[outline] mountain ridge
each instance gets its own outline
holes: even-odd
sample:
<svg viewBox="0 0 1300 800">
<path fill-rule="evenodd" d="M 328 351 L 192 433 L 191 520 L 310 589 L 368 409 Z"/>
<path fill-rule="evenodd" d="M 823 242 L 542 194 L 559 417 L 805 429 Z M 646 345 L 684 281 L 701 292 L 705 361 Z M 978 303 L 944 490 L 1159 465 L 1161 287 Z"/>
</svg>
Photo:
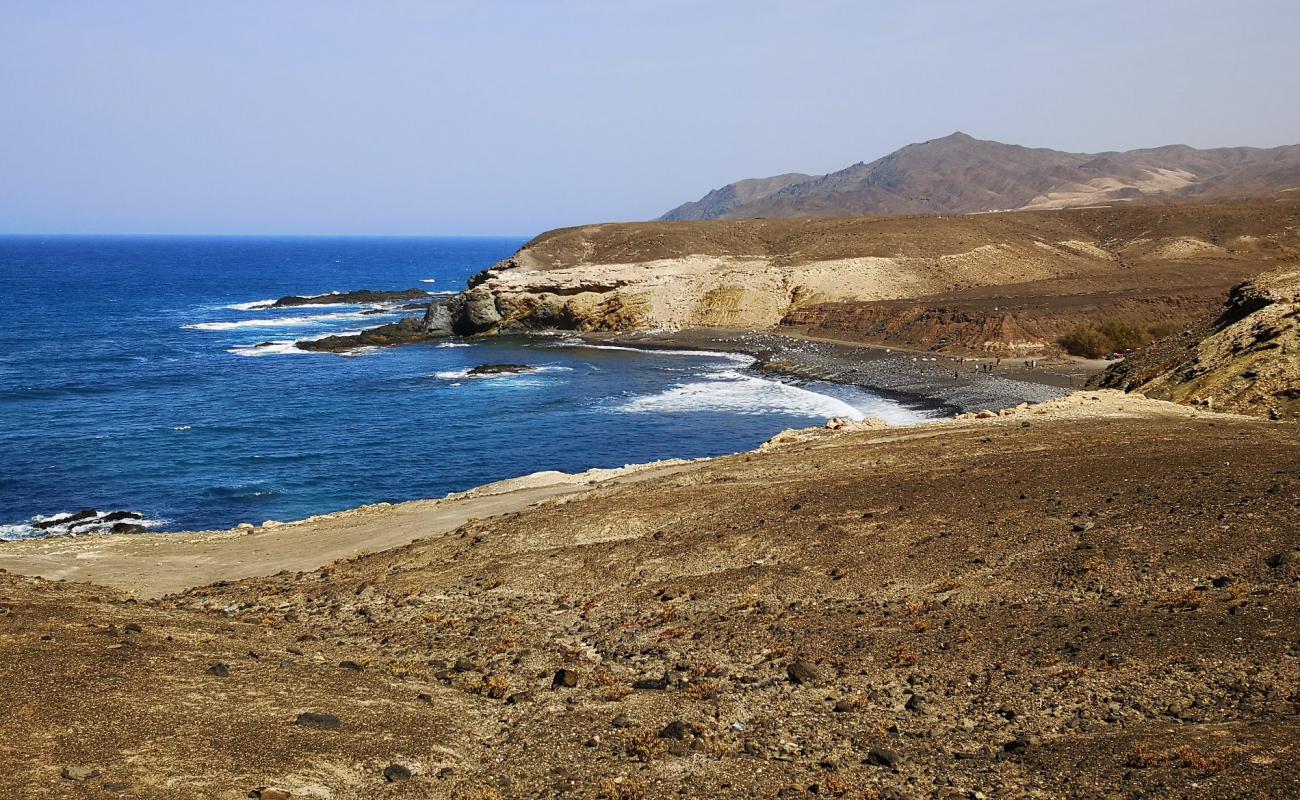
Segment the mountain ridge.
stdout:
<svg viewBox="0 0 1300 800">
<path fill-rule="evenodd" d="M 958 131 L 941 138 L 910 144 L 871 162 L 860 162 L 835 172 L 799 179 L 799 173 L 738 181 L 713 190 L 700 199 L 680 205 L 658 218 L 665 221 L 867 215 L 892 215 L 1048 209 L 1134 202 L 1181 202 L 1300 193 L 1300 144 L 1268 148 L 1236 147 L 1197 149 L 1183 144 L 1096 153 L 1075 153 L 983 140 Z"/>
</svg>

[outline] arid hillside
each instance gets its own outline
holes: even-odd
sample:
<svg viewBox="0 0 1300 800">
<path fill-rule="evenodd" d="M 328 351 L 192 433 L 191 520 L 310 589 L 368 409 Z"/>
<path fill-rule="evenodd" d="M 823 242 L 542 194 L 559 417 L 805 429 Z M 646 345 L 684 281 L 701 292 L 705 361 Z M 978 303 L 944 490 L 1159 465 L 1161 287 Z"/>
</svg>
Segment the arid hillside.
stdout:
<svg viewBox="0 0 1300 800">
<path fill-rule="evenodd" d="M 1239 147 L 1200 150 L 1183 145 L 1094 154 L 1072 153 L 980 140 L 959 132 L 942 138 L 908 145 L 871 163 L 859 163 L 837 172 L 819 176 L 786 175 L 741 181 L 712 191 L 699 200 L 681 205 L 661 217 L 670 221 L 828 216 L 973 213 L 995 211 L 1238 199 L 1249 197 L 1275 199 L 1300 190 L 1300 144 L 1266 149 Z"/>
<path fill-rule="evenodd" d="M 654 480 L 607 486 L 465 525 L 402 547 L 322 567 L 206 586 L 155 601 L 137 601 L 110 589 L 0 575 L 0 795 L 27 798 L 458 798 L 1010 797 L 1283 798 L 1299 794 L 1300 614 L 1300 426 L 1213 414 L 1108 392 L 998 416 L 912 428 L 788 434 L 763 451 L 704 462 Z"/>
<path fill-rule="evenodd" d="M 1058 329 L 1115 306 L 1161 321 L 1192 321 L 1214 305 L 1232 284 L 1300 256 L 1300 202 L 1224 206 L 1133 207 L 978 215 L 608 224 L 558 230 L 537 237 L 512 257 L 473 279 L 469 290 L 451 302 L 452 318 L 461 334 L 552 328 L 599 331 L 700 327 L 765 328 L 782 322 L 820 328 L 823 335 L 888 340 L 878 333 L 883 315 L 890 326 L 899 308 L 957 310 L 994 319 L 1019 303 L 1027 304 L 1024 339 L 968 336 L 957 349 L 1024 351 L 1049 345 Z M 898 345 L 944 347 L 942 330 L 932 334 L 908 333 Z M 825 307 L 830 303 L 868 303 L 891 300 L 889 304 L 859 308 Z"/>
<path fill-rule="evenodd" d="M 1096 386 L 1134 391 L 1155 398 L 1274 418 L 1300 418 L 1300 265 L 1277 269 L 1234 287 L 1218 312 L 1208 316 L 1180 334 L 1158 342 L 1109 369 L 1094 380 Z"/>
</svg>

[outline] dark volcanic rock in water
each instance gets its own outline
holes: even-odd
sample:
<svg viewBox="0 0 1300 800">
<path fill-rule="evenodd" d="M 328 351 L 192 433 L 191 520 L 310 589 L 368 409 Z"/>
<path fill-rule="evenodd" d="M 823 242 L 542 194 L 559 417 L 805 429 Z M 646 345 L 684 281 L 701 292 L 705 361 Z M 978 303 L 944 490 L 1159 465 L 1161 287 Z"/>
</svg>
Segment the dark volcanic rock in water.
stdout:
<svg viewBox="0 0 1300 800">
<path fill-rule="evenodd" d="M 468 375 L 473 376 L 480 375 L 503 374 L 521 373 L 534 370 L 536 368 L 529 365 L 515 364 L 488 364 L 475 366 L 468 371 Z"/>
<path fill-rule="evenodd" d="M 419 318 L 409 317 L 396 322 L 365 330 L 357 334 L 334 335 L 312 340 L 300 340 L 295 345 L 298 349 L 316 352 L 339 352 L 369 346 L 383 347 L 424 342 L 439 336 L 428 332 Z"/>
<path fill-rule="evenodd" d="M 98 516 L 98 511 L 92 508 L 89 508 L 64 516 L 33 523 L 32 527 L 43 530 L 58 526 L 66 525 L 73 523 L 90 520 Z"/>
<path fill-rule="evenodd" d="M 428 291 L 413 288 L 399 291 L 380 291 L 364 289 L 341 293 L 312 296 L 299 296 L 293 295 L 282 297 L 271 304 L 270 308 L 282 308 L 312 305 L 353 304 L 364 304 L 428 298 Z"/>
<path fill-rule="evenodd" d="M 299 349 L 316 352 L 339 352 L 367 346 L 383 347 L 424 342 L 452 335 L 452 320 L 445 303 L 430 303 L 423 318 L 407 317 L 395 322 L 365 330 L 357 334 L 335 335 L 312 340 L 298 341 L 295 346 Z"/>
</svg>

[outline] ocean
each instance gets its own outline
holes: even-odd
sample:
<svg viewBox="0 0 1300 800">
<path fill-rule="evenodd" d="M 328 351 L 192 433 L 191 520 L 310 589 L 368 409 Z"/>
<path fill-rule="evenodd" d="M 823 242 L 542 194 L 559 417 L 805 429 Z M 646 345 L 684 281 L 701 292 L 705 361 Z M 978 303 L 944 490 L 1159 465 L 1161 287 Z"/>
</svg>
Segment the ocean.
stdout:
<svg viewBox="0 0 1300 800">
<path fill-rule="evenodd" d="M 292 341 L 383 324 L 411 311 L 340 305 L 269 309 L 266 304 L 282 295 L 319 295 L 356 289 L 457 291 L 470 275 L 515 252 L 523 238 L 0 237 L 0 308 L 5 323 L 0 354 L 0 540 L 104 530 L 108 524 L 38 529 L 32 523 L 84 508 L 134 511 L 154 531 L 224 529 L 243 522 L 286 521 L 382 501 L 428 498 L 539 470 L 576 471 L 677 457 L 702 457 L 751 449 L 783 428 L 812 426 L 834 416 L 877 416 L 901 425 L 926 419 L 927 413 L 852 387 L 774 379 L 754 371 L 747 355 L 592 346 L 563 334 L 417 345 L 339 355 L 294 350 Z M 535 365 L 531 373 L 470 377 L 474 365 L 502 363 Z"/>
</svg>

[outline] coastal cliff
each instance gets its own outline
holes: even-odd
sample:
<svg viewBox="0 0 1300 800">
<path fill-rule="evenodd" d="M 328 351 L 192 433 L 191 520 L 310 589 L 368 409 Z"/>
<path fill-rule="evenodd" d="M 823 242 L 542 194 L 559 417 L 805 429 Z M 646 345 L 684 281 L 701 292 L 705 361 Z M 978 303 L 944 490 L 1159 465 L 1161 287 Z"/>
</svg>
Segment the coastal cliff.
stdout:
<svg viewBox="0 0 1300 800">
<path fill-rule="evenodd" d="M 560 329 L 587 332 L 696 328 L 768 328 L 782 324 L 823 328 L 820 334 L 873 341 L 888 327 L 900 346 L 977 350 L 1030 351 L 1048 346 L 1070 324 L 1110 313 L 1119 294 L 1135 315 L 1177 324 L 1200 317 L 1234 283 L 1254 275 L 1300 249 L 1300 204 L 1111 208 L 981 215 L 604 224 L 557 230 L 538 236 L 510 258 L 476 275 L 465 292 L 447 302 L 451 330 L 462 335 Z M 907 326 L 890 323 L 908 301 L 920 308 L 952 308 L 966 302 L 968 313 L 929 315 L 916 335 L 907 333 L 919 311 L 903 308 Z M 1045 307 L 1009 320 L 1003 309 L 1012 298 L 1035 300 Z M 876 308 L 827 308 L 835 304 L 876 304 Z M 973 332 L 952 329 L 975 321 Z"/>
</svg>

